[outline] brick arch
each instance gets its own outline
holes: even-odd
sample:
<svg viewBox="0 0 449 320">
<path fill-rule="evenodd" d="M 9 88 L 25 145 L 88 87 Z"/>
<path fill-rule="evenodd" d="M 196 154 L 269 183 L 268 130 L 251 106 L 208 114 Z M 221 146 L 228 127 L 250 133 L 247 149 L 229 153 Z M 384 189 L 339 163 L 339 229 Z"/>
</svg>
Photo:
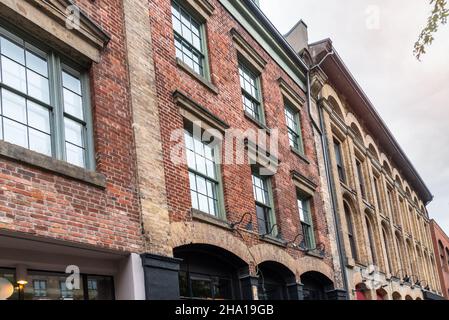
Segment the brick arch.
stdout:
<svg viewBox="0 0 449 320">
<path fill-rule="evenodd" d="M 320 273 L 327 277 L 330 280 L 335 284 L 334 273 L 332 268 L 323 261 L 321 261 L 317 262 L 317 259 L 312 257 L 306 256 L 301 258 L 300 262 L 298 262 L 301 274 L 302 275 L 308 272 L 312 272 L 312 271 Z"/>
<path fill-rule="evenodd" d="M 348 113 L 346 117 L 346 125 L 351 128 L 351 127 L 355 127 L 358 132 L 359 130 L 362 141 L 362 142 L 364 146 L 366 145 L 365 134 L 363 128 L 360 124 L 358 120 L 353 113 Z"/>
<path fill-rule="evenodd" d="M 371 135 L 367 134 L 365 137 L 365 147 L 372 152 L 374 152 L 374 155 L 379 162 L 380 159 L 380 151 L 376 143 L 372 137 Z"/>
<path fill-rule="evenodd" d="M 392 169 L 393 167 L 387 157 L 384 153 L 381 153 L 380 156 L 380 164 L 381 164 L 383 168 L 386 163 L 388 166 L 388 168 L 390 172 L 390 174 L 392 173 Z"/>
<path fill-rule="evenodd" d="M 396 168 L 393 168 L 392 176 L 394 181 L 398 183 L 401 189 L 404 190 L 404 185 L 403 180 L 399 172 Z"/>
<path fill-rule="evenodd" d="M 266 262 L 271 261 L 279 263 L 283 265 L 287 268 L 293 273 L 294 273 L 296 278 L 299 279 L 301 272 L 300 263 L 296 260 L 283 249 L 267 244 L 261 244 L 254 246 L 250 249 L 254 257 L 256 265 Z"/>
<path fill-rule="evenodd" d="M 321 98 L 325 99 L 326 101 L 333 110 L 345 121 L 345 114 L 343 104 L 335 90 L 330 86 L 328 84 L 324 85 L 321 91 Z"/>
<path fill-rule="evenodd" d="M 177 222 L 171 224 L 170 227 L 171 236 L 169 241 L 172 248 L 175 248 L 191 244 L 205 244 L 219 247 L 232 253 L 248 264 L 249 266 L 254 262 L 246 244 L 235 236 L 223 229 L 213 228 L 206 224 L 197 222 Z"/>
</svg>

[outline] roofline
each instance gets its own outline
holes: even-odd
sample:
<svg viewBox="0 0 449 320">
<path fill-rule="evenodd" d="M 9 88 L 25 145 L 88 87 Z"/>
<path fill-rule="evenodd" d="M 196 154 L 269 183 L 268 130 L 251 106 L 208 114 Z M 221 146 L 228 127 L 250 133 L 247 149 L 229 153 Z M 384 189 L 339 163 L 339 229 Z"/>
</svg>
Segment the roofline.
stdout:
<svg viewBox="0 0 449 320">
<path fill-rule="evenodd" d="M 444 236 L 449 243 L 449 236 L 446 232 L 436 220 L 432 218 L 431 221 L 431 225 L 433 225 L 433 228 L 438 228 Z M 436 238 L 436 240 L 438 240 L 437 237 Z M 436 236 L 436 234 L 434 235 Z"/>
<path fill-rule="evenodd" d="M 257 6 L 253 0 L 243 0 L 243 1 L 251 11 L 253 13 L 259 18 L 263 25 L 269 29 L 276 40 L 280 43 L 283 48 L 289 55 L 294 61 L 299 62 L 300 66 L 307 72 L 309 71 L 309 67 L 307 65 L 297 53 L 291 46 L 284 37 L 277 29 L 264 13 L 259 6 Z"/>
<path fill-rule="evenodd" d="M 425 198 L 425 205 L 429 204 L 433 199 L 434 197 L 431 192 L 414 166 L 401 147 L 384 121 L 381 117 L 372 103 L 369 99 L 366 94 L 348 68 L 341 57 L 338 52 L 333 45 L 331 40 L 332 39 L 329 38 L 313 43 L 309 46 L 313 46 L 326 43 L 331 47 L 334 53 L 331 57 L 332 59 L 343 73 L 367 107 L 371 114 L 380 125 L 381 128 L 384 132 L 394 148 L 401 155 L 402 159 L 409 168 L 413 174 L 418 180 L 426 194 L 424 198 Z"/>
</svg>

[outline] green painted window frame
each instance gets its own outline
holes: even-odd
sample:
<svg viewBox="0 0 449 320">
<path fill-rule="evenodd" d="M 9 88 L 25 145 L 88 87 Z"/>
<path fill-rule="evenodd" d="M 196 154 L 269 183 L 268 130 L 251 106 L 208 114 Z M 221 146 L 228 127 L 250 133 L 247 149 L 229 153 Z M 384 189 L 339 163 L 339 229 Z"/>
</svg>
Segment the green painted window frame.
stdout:
<svg viewBox="0 0 449 320">
<path fill-rule="evenodd" d="M 382 197 L 381 190 L 381 186 L 379 185 L 381 177 L 375 174 L 374 173 L 373 179 L 374 189 L 376 198 L 376 202 L 378 207 L 379 212 L 383 213 L 384 211 Z"/>
<path fill-rule="evenodd" d="M 334 151 L 336 159 L 337 171 L 339 176 L 339 180 L 344 183 L 346 183 L 347 179 L 346 174 L 344 161 L 343 156 L 342 143 L 337 139 L 335 138 L 333 139 Z"/>
<path fill-rule="evenodd" d="M 214 166 L 216 178 L 214 179 L 204 174 L 189 166 L 187 160 L 186 163 L 189 174 L 191 173 L 195 175 L 203 178 L 215 184 L 216 188 L 217 198 L 217 213 L 218 214 L 214 215 L 208 212 L 201 211 L 201 210 L 193 207 L 193 201 L 192 204 L 192 209 L 218 219 L 225 221 L 227 220 L 226 209 L 225 211 L 224 195 L 222 175 L 220 163 L 221 153 L 221 144 L 216 144 L 213 149 L 214 155 Z M 184 132 L 189 131 L 193 138 L 197 130 L 201 130 L 201 134 L 205 131 L 201 128 L 197 127 L 195 129 L 195 124 L 187 120 L 184 120 Z M 187 154 L 187 145 L 184 137 L 184 146 Z M 189 191 L 192 190 L 189 181 Z M 206 142 L 202 141 L 203 144 L 207 144 Z"/>
<path fill-rule="evenodd" d="M 189 47 L 195 52 L 201 56 L 201 62 L 200 66 L 201 72 L 197 72 L 192 68 L 182 59 L 177 57 L 182 63 L 194 73 L 199 76 L 209 81 L 211 80 L 209 60 L 207 40 L 207 34 L 206 30 L 207 24 L 203 17 L 199 14 L 193 9 L 177 0 L 171 0 L 171 8 L 173 11 L 173 6 L 176 4 L 180 9 L 188 15 L 191 20 L 198 25 L 201 50 L 196 49 L 191 43 L 175 30 L 173 22 L 173 12 L 172 15 L 172 27 L 175 44 L 175 50 L 179 50 L 176 47 L 176 38 L 180 38 L 182 42 L 187 42 Z"/>
<path fill-rule="evenodd" d="M 239 82 L 241 90 L 242 100 L 242 103 L 245 114 L 260 124 L 265 125 L 266 123 L 265 112 L 263 102 L 263 97 L 261 81 L 261 74 L 256 69 L 252 67 L 250 63 L 243 59 L 245 58 L 239 56 L 238 65 Z M 257 96 L 253 96 L 251 93 L 244 89 L 241 83 L 241 71 L 246 73 L 253 78 L 253 80 L 255 83 L 255 88 L 257 91 Z M 243 99 L 246 98 L 256 105 L 257 111 L 255 110 L 253 115 L 248 111 Z"/>
<path fill-rule="evenodd" d="M 302 135 L 302 129 L 301 116 L 300 111 L 286 103 L 285 104 L 284 108 L 286 120 L 286 124 L 289 136 L 289 141 L 290 147 L 302 155 L 304 155 L 304 143 Z M 290 113 L 293 117 L 295 127 L 291 128 L 288 123 L 288 114 L 286 113 Z M 295 141 L 290 138 L 290 134 L 294 135 Z"/>
<path fill-rule="evenodd" d="M 299 189 L 297 192 L 297 207 L 300 220 L 301 228 L 302 228 L 304 244 L 307 249 L 316 249 L 316 243 L 315 232 L 314 228 L 312 211 L 311 202 L 312 198 L 308 195 L 303 194 Z"/>
<path fill-rule="evenodd" d="M 356 236 L 355 232 L 353 215 L 352 211 L 347 203 L 344 203 L 344 210 L 346 222 L 348 241 L 349 241 L 350 249 L 352 257 L 354 260 L 358 260 L 358 249 L 356 240 Z"/>
<path fill-rule="evenodd" d="M 362 160 L 356 159 L 356 166 L 358 178 L 359 185 L 361 192 L 361 194 L 362 198 L 366 200 L 367 199 L 367 195 L 365 183 L 364 170 L 363 166 L 364 164 Z"/>
<path fill-rule="evenodd" d="M 49 94 L 49 103 L 45 103 L 32 97 L 28 94 L 7 85 L 0 81 L 0 88 L 11 92 L 45 107 L 49 110 L 50 116 L 49 115 L 52 153 L 50 157 L 66 162 L 65 139 L 63 90 L 62 77 L 62 73 L 66 72 L 79 78 L 81 88 L 83 116 L 84 120 L 81 121 L 83 126 L 82 130 L 84 149 L 84 169 L 91 171 L 96 169 L 94 152 L 93 125 L 91 107 L 90 80 L 88 70 L 37 39 L 33 38 L 20 29 L 0 19 L 0 35 L 5 38 L 16 43 L 23 42 L 26 49 L 41 57 L 45 54 L 48 68 Z"/>
<path fill-rule="evenodd" d="M 274 204 L 272 186 L 271 177 L 267 176 L 263 176 L 258 173 L 260 168 L 257 166 L 252 166 L 252 174 L 251 178 L 253 187 L 253 193 L 255 202 L 257 225 L 258 223 L 258 231 L 259 235 L 264 235 L 260 233 L 259 222 L 260 219 L 257 216 L 257 206 L 259 206 L 267 210 L 268 210 L 268 215 L 264 217 L 265 219 L 265 228 L 268 230 L 266 235 L 274 237 L 279 237 L 279 231 L 277 226 L 276 215 Z M 266 189 L 268 203 L 263 203 L 257 200 L 255 192 L 254 177 L 259 178 L 264 184 Z M 272 230 L 271 234 L 269 232 Z"/>
</svg>

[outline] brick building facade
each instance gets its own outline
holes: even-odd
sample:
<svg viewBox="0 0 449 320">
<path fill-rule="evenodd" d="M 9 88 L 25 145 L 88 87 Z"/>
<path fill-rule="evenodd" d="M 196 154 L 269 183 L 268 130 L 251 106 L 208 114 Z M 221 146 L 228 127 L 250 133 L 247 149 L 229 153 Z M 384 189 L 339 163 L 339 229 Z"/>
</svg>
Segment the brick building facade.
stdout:
<svg viewBox="0 0 449 320">
<path fill-rule="evenodd" d="M 446 300 L 449 300 L 449 237 L 438 224 L 435 220 L 431 220 L 430 225 L 432 243 L 434 247 L 435 256 L 436 262 L 436 267 L 438 271 L 439 279 L 442 293 Z"/>
<path fill-rule="evenodd" d="M 68 1 L 0 1 L 1 76 L 0 174 L 0 277 L 8 276 L 12 282 L 23 281 L 28 282 L 13 297 L 23 299 L 133 299 L 144 298 L 143 287 L 135 270 L 142 269 L 139 255 L 143 250 L 139 203 L 136 187 L 136 167 L 132 123 L 122 1 L 75 1 L 81 12 Z M 73 264 L 81 274 L 80 289 L 68 292 L 65 284 L 66 268 Z"/>
<path fill-rule="evenodd" d="M 348 70 L 329 39 L 311 44 L 307 44 L 307 27 L 300 22 L 285 36 L 300 55 L 310 64 L 311 84 L 311 115 L 320 130 L 326 155 L 322 164 L 328 171 L 330 188 L 325 188 L 333 202 L 333 207 L 338 216 L 338 232 L 341 237 L 341 249 L 350 298 L 361 300 L 421 300 L 425 298 L 437 298 L 441 291 L 436 275 L 435 260 L 430 238 L 429 216 L 425 207 L 433 198 L 429 190 Z"/>
<path fill-rule="evenodd" d="M 350 100 L 362 90 L 341 80 L 334 67 L 343 64 L 327 41 L 308 46 L 305 24 L 300 22 L 285 39 L 258 8 L 258 0 L 84 0 L 18 1 L 0 0 L 0 275 L 16 285 L 11 299 L 304 299 L 308 300 L 362 298 L 419 299 L 440 292 L 425 205 L 432 199 L 429 191 L 378 117 L 367 118 L 363 111 L 374 111 L 368 101 Z M 80 273 L 78 290 L 69 290 L 66 280 L 70 272 Z M 379 178 L 382 197 L 376 195 L 374 176 Z M 353 215 L 352 228 L 346 218 Z M 338 138 L 341 149 L 334 147 Z"/>
<path fill-rule="evenodd" d="M 153 88 L 146 88 L 158 97 L 152 114 L 159 113 L 159 119 L 152 119 L 160 128 L 160 139 L 152 137 L 149 142 L 152 148 L 142 147 L 137 157 L 145 158 L 148 151 L 163 155 L 155 159 L 164 175 L 158 182 L 165 184 L 166 204 L 160 203 L 156 211 L 150 203 L 143 211 L 149 254 L 144 257 L 147 298 L 200 298 L 291 299 L 336 298 L 344 296 L 340 277 L 334 268 L 339 266 L 334 241 L 329 236 L 333 221 L 324 206 L 321 189 L 321 178 L 312 127 L 307 112 L 306 67 L 252 1 L 219 1 L 191 0 L 187 1 L 149 1 L 149 25 L 140 32 L 139 39 L 152 48 L 154 69 L 148 77 L 154 76 Z M 145 21 L 145 0 L 138 10 L 129 10 L 129 28 L 142 30 L 135 21 Z M 236 129 L 243 135 L 235 140 L 238 146 L 231 153 L 232 161 L 226 161 L 226 147 Z M 141 180 L 154 173 L 151 162 L 139 167 Z M 209 140 L 200 134 L 205 131 L 212 134 L 219 147 L 208 147 Z M 137 93 L 147 84 L 137 77 L 131 83 Z M 277 154 L 272 141 L 265 147 L 260 142 L 265 139 L 276 142 L 280 138 Z M 141 69 L 138 61 L 130 61 L 130 68 Z M 143 189 L 155 181 L 140 181 Z M 285 116 L 291 116 L 290 130 Z M 262 169 L 270 169 L 271 174 L 264 174 Z M 160 184 L 159 200 L 164 189 Z M 149 108 L 143 99 L 142 108 Z"/>
</svg>

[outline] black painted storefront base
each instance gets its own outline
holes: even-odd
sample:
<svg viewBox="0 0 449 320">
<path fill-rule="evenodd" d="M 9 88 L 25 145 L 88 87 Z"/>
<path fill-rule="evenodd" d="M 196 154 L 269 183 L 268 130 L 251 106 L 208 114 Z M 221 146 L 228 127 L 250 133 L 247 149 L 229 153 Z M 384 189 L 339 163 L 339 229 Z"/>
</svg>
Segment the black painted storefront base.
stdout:
<svg viewBox="0 0 449 320">
<path fill-rule="evenodd" d="M 253 287 L 257 287 L 258 285 L 258 281 L 259 281 L 258 277 L 250 276 L 251 275 L 247 275 L 240 278 L 242 300 L 254 300 L 253 289 Z"/>
<path fill-rule="evenodd" d="M 287 286 L 289 300 L 302 300 L 304 299 L 303 288 L 304 287 L 302 284 L 298 283 L 295 283 Z"/>
<path fill-rule="evenodd" d="M 432 292 L 423 290 L 423 296 L 425 300 L 445 300 L 445 298 L 437 294 L 433 293 Z"/>
<path fill-rule="evenodd" d="M 179 274 L 181 259 L 167 257 L 150 254 L 143 254 L 141 255 L 144 271 L 145 282 L 146 300 L 178 300 L 180 296 L 179 287 Z"/>
<path fill-rule="evenodd" d="M 337 289 L 332 291 L 327 292 L 328 301 L 329 300 L 340 300 L 338 301 L 346 300 L 348 299 L 347 294 L 348 293 L 344 290 L 341 290 Z"/>
</svg>

